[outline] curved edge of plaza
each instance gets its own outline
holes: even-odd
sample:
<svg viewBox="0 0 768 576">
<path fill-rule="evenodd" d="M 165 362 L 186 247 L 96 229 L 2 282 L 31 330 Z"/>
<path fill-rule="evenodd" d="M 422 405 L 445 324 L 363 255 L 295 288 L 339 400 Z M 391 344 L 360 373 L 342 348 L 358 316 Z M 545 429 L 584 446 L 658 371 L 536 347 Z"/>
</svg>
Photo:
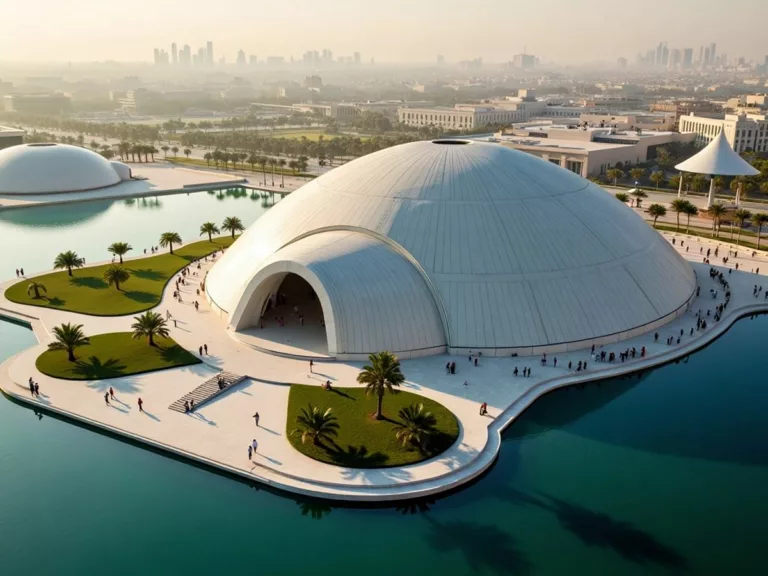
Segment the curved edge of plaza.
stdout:
<svg viewBox="0 0 768 576">
<path fill-rule="evenodd" d="M 477 417 L 478 398 L 463 398 L 463 411 L 448 403 L 460 421 L 460 435 L 453 447 L 431 460 L 403 467 L 368 469 L 342 468 L 318 462 L 300 454 L 285 441 L 288 453 L 273 453 L 260 462 L 250 462 L 244 467 L 241 460 L 219 457 L 219 452 L 197 451 L 179 443 L 114 424 L 88 415 L 85 410 L 75 410 L 30 397 L 27 383 L 19 376 L 20 370 L 29 370 L 29 359 L 34 360 L 49 338 L 46 322 L 34 307 L 14 305 L 1 296 L 0 315 L 30 325 L 39 343 L 0 363 L 0 389 L 8 396 L 23 403 L 167 452 L 218 470 L 293 493 L 332 500 L 369 502 L 403 500 L 428 496 L 456 489 L 481 475 L 494 463 L 500 452 L 503 431 L 541 396 L 557 389 L 621 376 L 651 369 L 680 359 L 706 346 L 722 335 L 739 319 L 768 311 L 768 299 L 749 297 L 755 278 L 766 278 L 765 271 L 758 276 L 744 270 L 728 276 L 732 292 L 732 298 L 721 319 L 688 338 L 688 329 L 697 323 L 694 310 L 706 307 L 705 300 L 712 302 L 713 296 L 705 292 L 716 283 L 708 275 L 709 264 L 691 262 L 696 270 L 702 294 L 694 300 L 687 313 L 658 330 L 664 334 L 672 328 L 677 335 L 684 329 L 686 339 L 678 345 L 654 342 L 653 333 L 616 343 L 614 353 L 625 348 L 647 346 L 649 351 L 645 358 L 631 359 L 622 363 L 593 363 L 588 371 L 569 371 L 540 379 L 531 378 L 531 384 L 519 389 L 505 406 L 497 407 L 489 402 L 490 419 Z M 537 368 L 537 357 L 487 359 L 482 362 L 496 362 L 509 371 L 522 362 L 533 366 L 533 371 L 552 373 L 552 369 Z M 445 402 L 447 395 L 426 386 L 417 388 L 420 394 Z M 285 389 L 288 382 L 276 382 L 249 375 L 259 385 Z M 573 358 L 588 356 L 589 350 L 560 354 L 561 367 Z M 665 234 L 705 246 L 717 246 L 717 242 L 679 235 Z M 278 458 L 301 462 L 299 469 L 281 470 Z M 440 371 L 444 363 L 443 355 L 426 359 Z M 765 253 L 760 253 L 758 263 L 768 265 Z M 727 274 L 728 267 L 712 266 Z M 404 361 L 404 373 L 408 374 L 408 361 Z M 515 383 L 526 381 L 521 377 L 516 377 Z M 103 390 L 110 380 L 101 381 Z M 69 314 L 80 320 L 86 317 Z"/>
</svg>

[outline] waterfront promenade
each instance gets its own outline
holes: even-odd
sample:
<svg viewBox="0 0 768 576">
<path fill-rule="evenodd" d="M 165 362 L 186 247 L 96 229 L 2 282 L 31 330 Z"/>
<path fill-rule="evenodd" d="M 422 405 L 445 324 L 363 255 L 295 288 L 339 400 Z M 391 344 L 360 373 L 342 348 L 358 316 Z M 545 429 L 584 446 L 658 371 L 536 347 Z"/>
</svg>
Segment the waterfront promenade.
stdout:
<svg viewBox="0 0 768 576">
<path fill-rule="evenodd" d="M 467 482 L 487 469 L 498 455 L 501 433 L 536 398 L 550 390 L 642 370 L 683 357 L 718 337 L 739 317 L 768 309 L 768 299 L 752 297 L 755 283 L 768 290 L 768 257 L 764 251 L 754 258 L 744 248 L 722 268 L 731 285 L 732 299 L 720 322 L 707 318 L 708 329 L 689 335 L 696 322 L 695 312 L 712 310 L 723 301 L 723 289 L 708 276 L 709 266 L 701 262 L 699 247 L 714 249 L 719 243 L 678 235 L 664 234 L 695 267 L 701 290 L 690 311 L 659 330 L 660 337 L 655 343 L 653 333 L 605 347 L 607 353 L 646 346 L 647 356 L 625 362 L 595 363 L 588 349 L 557 355 L 558 366 L 553 368 L 551 356 L 542 368 L 539 357 L 482 358 L 477 368 L 466 357 L 449 357 L 457 362 L 458 374 L 446 375 L 444 368 L 449 356 L 436 356 L 402 361 L 402 368 L 407 380 L 405 389 L 439 401 L 456 415 L 462 426 L 457 444 L 436 458 L 415 465 L 383 469 L 352 469 L 324 464 L 305 457 L 292 447 L 285 436 L 293 424 L 286 422 L 289 383 L 316 384 L 331 380 L 334 386 L 355 386 L 360 362 L 317 362 L 311 375 L 307 361 L 272 355 L 246 346 L 225 330 L 223 320 L 211 312 L 203 296 L 195 297 L 195 279 L 182 289 L 183 304 L 172 299 L 173 283 L 167 287 L 158 312 L 170 311 L 179 324 L 170 333 L 180 345 L 194 352 L 205 343 L 211 355 L 202 357 L 204 364 L 141 375 L 91 382 L 61 381 L 38 373 L 34 362 L 50 340 L 50 328 L 64 322 L 83 323 L 86 335 L 129 330 L 133 317 L 93 317 L 15 304 L 0 296 L 0 313 L 31 324 L 40 343 L 0 365 L 0 386 L 8 395 L 98 427 L 256 481 L 299 493 L 336 499 L 366 501 L 403 499 L 442 492 Z M 221 370 L 245 375 L 249 378 L 191 414 L 175 412 L 167 407 Z M 42 396 L 33 399 L 26 386 L 29 376 L 39 383 Z M 247 446 L 255 437 L 260 447 L 252 462 L 248 460 Z M 112 386 L 118 401 L 107 407 L 102 396 Z M 531 378 L 513 377 L 513 369 L 532 368 Z M 580 361 L 589 363 L 585 373 L 567 369 L 569 361 L 575 366 Z M 489 417 L 478 415 L 481 402 L 488 402 Z M 256 428 L 252 416 L 257 410 L 262 418 Z M 137 398 L 144 400 L 144 413 L 138 412 Z M 197 298 L 202 305 L 197 313 L 191 303 Z M 710 288 L 719 289 L 718 298 L 711 297 Z M 729 245 L 720 244 L 721 258 Z M 675 341 L 681 330 L 684 334 L 679 345 Z M 739 271 L 728 272 L 738 261 Z M 664 342 L 673 335 L 673 346 Z M 760 267 L 759 276 L 749 271 Z M 204 263 L 201 278 L 210 263 Z"/>
</svg>

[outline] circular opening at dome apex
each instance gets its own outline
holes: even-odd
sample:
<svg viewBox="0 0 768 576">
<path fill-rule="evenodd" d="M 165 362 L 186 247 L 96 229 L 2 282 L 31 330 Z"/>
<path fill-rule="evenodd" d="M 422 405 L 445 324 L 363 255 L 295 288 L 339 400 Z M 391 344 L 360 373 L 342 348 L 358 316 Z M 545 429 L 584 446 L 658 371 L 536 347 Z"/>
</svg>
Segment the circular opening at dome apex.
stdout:
<svg viewBox="0 0 768 576">
<path fill-rule="evenodd" d="M 433 144 L 448 145 L 465 145 L 470 144 L 470 141 L 466 140 L 450 139 L 439 139 L 431 141 Z"/>
<path fill-rule="evenodd" d="M 54 143 L 30 143 L 32 144 L 27 144 L 28 147 L 49 147 L 56 146 L 56 144 Z"/>
</svg>

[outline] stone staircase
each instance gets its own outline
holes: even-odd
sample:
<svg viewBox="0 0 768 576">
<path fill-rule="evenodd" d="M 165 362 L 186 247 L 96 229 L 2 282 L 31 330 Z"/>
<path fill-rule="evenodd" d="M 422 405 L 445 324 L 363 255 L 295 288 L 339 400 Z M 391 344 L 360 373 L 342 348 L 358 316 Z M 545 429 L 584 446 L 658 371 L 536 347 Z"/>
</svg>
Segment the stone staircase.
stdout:
<svg viewBox="0 0 768 576">
<path fill-rule="evenodd" d="M 222 371 L 199 386 L 170 405 L 168 409 L 184 413 L 184 402 L 194 400 L 195 410 L 207 402 L 230 389 L 247 378 L 230 372 Z M 220 377 L 224 382 L 224 387 L 220 390 L 219 383 Z"/>
</svg>

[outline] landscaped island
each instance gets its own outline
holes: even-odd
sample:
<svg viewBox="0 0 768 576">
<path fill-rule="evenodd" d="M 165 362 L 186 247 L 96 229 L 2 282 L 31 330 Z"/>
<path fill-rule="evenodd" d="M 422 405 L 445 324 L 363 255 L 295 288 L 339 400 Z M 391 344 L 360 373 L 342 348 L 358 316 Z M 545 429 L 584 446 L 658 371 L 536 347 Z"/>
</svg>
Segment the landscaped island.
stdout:
<svg viewBox="0 0 768 576">
<path fill-rule="evenodd" d="M 68 269 L 46 274 L 16 283 L 6 291 L 7 298 L 16 303 L 50 308 L 97 316 L 120 316 L 138 313 L 152 308 L 161 302 L 163 291 L 167 283 L 177 272 L 197 259 L 230 246 L 235 240 L 235 236 L 226 236 L 187 244 L 173 251 L 128 261 L 124 266 L 108 264 L 84 268 L 74 252 L 60 253 L 59 258 L 64 257 L 63 262 L 57 262 L 57 267 Z M 121 275 L 121 270 L 128 275 Z M 180 238 L 174 242 L 181 242 Z"/>
<path fill-rule="evenodd" d="M 357 468 L 373 468 L 399 466 L 416 463 L 435 456 L 449 448 L 457 439 L 459 432 L 458 421 L 452 412 L 437 402 L 407 391 L 399 391 L 387 395 L 382 420 L 376 420 L 377 398 L 375 394 L 367 395 L 364 387 L 345 388 L 333 387 L 330 391 L 318 386 L 293 384 L 290 389 L 286 434 L 293 447 L 313 459 L 335 465 Z M 302 442 L 302 426 L 297 423 L 297 418 L 309 410 L 309 406 L 317 407 L 318 413 L 315 418 L 321 418 L 330 407 L 331 422 L 337 425 L 335 436 L 320 439 L 318 443 L 312 441 Z M 403 436 L 398 439 L 397 432 L 406 426 L 401 410 L 422 407 L 421 420 L 429 413 L 434 419 L 434 424 L 423 447 Z"/>
<path fill-rule="evenodd" d="M 171 337 L 155 337 L 155 346 L 149 346 L 145 339 L 136 339 L 131 332 L 119 332 L 90 336 L 88 344 L 77 347 L 75 362 L 69 361 L 67 350 L 63 349 L 45 351 L 37 359 L 36 366 L 39 371 L 49 376 L 62 379 L 81 380 L 91 380 L 120 377 L 176 367 L 200 364 L 201 360 L 180 346 Z"/>
</svg>

